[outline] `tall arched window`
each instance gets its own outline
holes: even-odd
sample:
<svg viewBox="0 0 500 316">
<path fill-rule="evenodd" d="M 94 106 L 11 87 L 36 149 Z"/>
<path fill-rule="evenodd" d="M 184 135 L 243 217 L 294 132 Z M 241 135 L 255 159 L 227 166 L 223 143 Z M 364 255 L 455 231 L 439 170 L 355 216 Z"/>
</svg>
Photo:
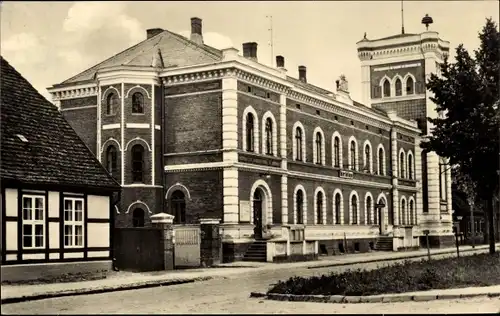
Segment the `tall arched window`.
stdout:
<svg viewBox="0 0 500 316">
<path fill-rule="evenodd" d="M 135 208 L 133 212 L 133 217 L 132 221 L 133 223 L 133 227 L 144 227 L 145 218 L 145 211 L 140 208 Z"/>
<path fill-rule="evenodd" d="M 135 182 L 142 182 L 144 181 L 143 177 L 144 169 L 144 149 L 141 145 L 137 144 L 132 147 L 132 181 Z"/>
<path fill-rule="evenodd" d="M 355 195 L 353 195 L 351 199 L 351 207 L 352 213 L 351 211 L 352 220 L 352 224 L 358 224 L 358 219 L 357 221 L 358 215 L 358 205 L 357 196 Z"/>
<path fill-rule="evenodd" d="M 411 95 L 414 94 L 414 79 L 413 81 L 412 77 L 408 77 L 406 81 L 406 93 L 407 95 Z"/>
<path fill-rule="evenodd" d="M 316 205 L 317 224 L 324 224 L 323 221 L 323 193 L 320 191 L 321 192 L 317 192 Z"/>
<path fill-rule="evenodd" d="M 317 132 L 316 135 L 316 141 L 315 139 L 316 147 L 316 164 L 322 164 L 322 137 L 320 132 Z"/>
<path fill-rule="evenodd" d="M 132 113 L 135 114 L 143 114 L 144 112 L 144 98 L 142 93 L 138 92 L 137 92 L 132 95 Z"/>
<path fill-rule="evenodd" d="M 296 205 L 297 215 L 296 213 L 297 219 L 297 224 L 303 224 L 303 203 L 304 199 L 303 192 L 302 190 L 298 190 L 296 196 Z"/>
<path fill-rule="evenodd" d="M 364 152 L 365 156 L 364 163 L 364 167 L 367 172 L 369 172 L 371 168 L 371 150 L 369 145 L 367 144 L 366 143 Z"/>
<path fill-rule="evenodd" d="M 414 215 L 415 217 L 414 210 L 414 204 L 413 200 L 410 200 L 409 205 L 409 211 L 410 221 L 410 225 L 414 225 L 415 224 L 415 220 Z"/>
<path fill-rule="evenodd" d="M 405 178 L 405 156 L 403 152 L 401 152 L 400 155 L 400 178 Z"/>
<path fill-rule="evenodd" d="M 246 124 L 246 151 L 254 152 L 254 131 L 255 127 L 254 122 L 254 117 L 252 113 L 248 113 L 247 115 Z"/>
<path fill-rule="evenodd" d="M 395 84 L 396 96 L 401 96 L 402 94 L 402 83 L 400 79 L 398 78 L 397 77 Z"/>
<path fill-rule="evenodd" d="M 408 178 L 412 180 L 413 180 L 413 155 L 409 154 L 411 155 L 408 155 Z"/>
<path fill-rule="evenodd" d="M 296 144 L 296 160 L 301 161 L 303 160 L 302 145 L 302 140 L 303 142 L 302 135 L 302 129 L 299 127 L 297 127 L 296 130 L 295 140 Z"/>
<path fill-rule="evenodd" d="M 113 173 L 117 171 L 117 152 L 115 147 L 114 146 L 110 146 L 107 148 L 106 155 L 106 167 L 109 173 Z"/>
<path fill-rule="evenodd" d="M 340 167 L 340 141 L 339 137 L 335 137 L 334 140 L 334 152 L 333 156 L 334 162 L 334 167 Z"/>
<path fill-rule="evenodd" d="M 365 222 L 369 225 L 373 224 L 372 223 L 372 200 L 370 196 L 369 195 L 366 199 L 366 209 L 367 219 L 365 219 Z"/>
<path fill-rule="evenodd" d="M 115 112 L 115 107 L 117 106 L 118 102 L 118 98 L 116 94 L 114 93 L 110 93 L 107 98 L 106 101 L 106 114 L 109 115 L 113 115 Z"/>
<path fill-rule="evenodd" d="M 403 198 L 403 200 L 401 200 L 400 224 L 403 225 L 407 224 L 406 223 L 406 202 Z"/>
<path fill-rule="evenodd" d="M 356 143 L 353 139 L 350 144 L 350 166 L 349 166 L 351 170 L 356 170 Z"/>
<path fill-rule="evenodd" d="M 386 79 L 383 84 L 383 96 L 386 97 L 390 97 L 391 95 L 390 87 L 390 83 L 389 80 Z"/>
<path fill-rule="evenodd" d="M 177 190 L 172 193 L 171 200 L 171 214 L 175 216 L 174 219 L 174 224 L 182 224 L 186 223 L 186 208 L 185 195 L 182 191 L 178 190 Z"/>
<path fill-rule="evenodd" d="M 335 224 L 340 224 L 341 222 L 341 197 L 339 193 L 338 192 L 335 196 Z"/>
<path fill-rule="evenodd" d="M 378 153 L 378 171 L 379 175 L 383 175 L 385 174 L 384 165 L 384 150 L 381 148 L 379 148 Z"/>
<path fill-rule="evenodd" d="M 271 119 L 267 117 L 265 125 L 266 139 L 266 154 L 271 155 L 273 154 L 273 124 Z"/>
</svg>

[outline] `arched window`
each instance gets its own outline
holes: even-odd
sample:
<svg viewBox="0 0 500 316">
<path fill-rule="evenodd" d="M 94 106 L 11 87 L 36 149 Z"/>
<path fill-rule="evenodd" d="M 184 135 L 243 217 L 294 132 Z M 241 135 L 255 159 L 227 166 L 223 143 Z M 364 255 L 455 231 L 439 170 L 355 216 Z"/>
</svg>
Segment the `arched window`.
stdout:
<svg viewBox="0 0 500 316">
<path fill-rule="evenodd" d="M 402 94 L 402 83 L 400 79 L 398 78 L 397 77 L 395 84 L 396 96 L 401 96 Z"/>
<path fill-rule="evenodd" d="M 322 137 L 320 132 L 317 132 L 316 135 L 316 141 L 315 139 L 316 147 L 316 164 L 322 164 Z"/>
<path fill-rule="evenodd" d="M 106 167 L 109 173 L 113 173 L 117 171 L 117 152 L 115 147 L 114 146 L 110 146 L 107 148 L 106 155 Z"/>
<path fill-rule="evenodd" d="M 303 192 L 302 190 L 298 190 L 296 196 L 296 205 L 297 215 L 296 213 L 297 219 L 297 224 L 303 224 L 303 203 L 304 199 Z"/>
<path fill-rule="evenodd" d="M 135 182 L 142 182 L 144 181 L 143 177 L 144 169 L 144 149 L 141 145 L 137 144 L 132 147 L 132 181 Z"/>
<path fill-rule="evenodd" d="M 371 150 L 369 145 L 367 143 L 365 146 L 364 155 L 365 153 L 364 166 L 365 169 L 368 173 L 371 169 Z"/>
<path fill-rule="evenodd" d="M 116 94 L 114 93 L 110 93 L 107 98 L 106 103 L 106 114 L 109 115 L 113 115 L 115 112 L 115 108 L 118 102 L 118 98 Z"/>
<path fill-rule="evenodd" d="M 403 200 L 401 200 L 401 206 L 400 219 L 400 223 L 401 225 L 405 225 L 406 223 L 406 202 L 403 198 Z"/>
<path fill-rule="evenodd" d="M 186 209 L 185 196 L 183 192 L 179 190 L 177 190 L 172 193 L 171 198 L 171 214 L 175 216 L 174 219 L 174 224 L 182 224 L 186 223 L 186 215 L 185 213 Z"/>
<path fill-rule="evenodd" d="M 254 117 L 252 113 L 248 113 L 247 115 L 246 124 L 246 151 L 253 152 L 254 150 L 254 131 L 255 127 L 254 122 Z"/>
<path fill-rule="evenodd" d="M 266 154 L 271 155 L 273 154 L 273 124 L 271 118 L 267 118 L 266 121 L 265 125 L 266 139 Z"/>
<path fill-rule="evenodd" d="M 405 178 L 405 157 L 404 152 L 401 152 L 400 155 L 400 178 Z"/>
<path fill-rule="evenodd" d="M 407 95 L 411 95 L 414 94 L 414 79 L 413 81 L 412 77 L 408 77 L 406 81 L 406 93 Z"/>
<path fill-rule="evenodd" d="M 365 220 L 365 222 L 369 225 L 373 224 L 372 223 L 372 200 L 370 196 L 369 195 L 366 199 L 366 211 L 367 217 Z"/>
<path fill-rule="evenodd" d="M 408 178 L 412 180 L 413 180 L 413 155 L 409 154 L 408 157 Z"/>
<path fill-rule="evenodd" d="M 380 147 L 378 151 L 378 173 L 379 175 L 383 175 L 385 174 L 384 165 L 384 152 L 383 148 Z"/>
<path fill-rule="evenodd" d="M 142 93 L 137 92 L 132 95 L 132 113 L 135 114 L 143 114 L 144 112 L 144 98 Z"/>
<path fill-rule="evenodd" d="M 320 190 L 320 192 L 317 192 L 316 206 L 317 222 L 319 224 L 324 224 L 323 221 L 323 194 Z"/>
<path fill-rule="evenodd" d="M 333 156 L 334 162 L 334 167 L 340 167 L 340 140 L 338 136 L 337 135 L 334 139 L 334 158 Z"/>
<path fill-rule="evenodd" d="M 391 95 L 390 87 L 390 83 L 389 80 L 386 79 L 383 84 L 383 96 L 386 97 L 390 97 Z"/>
<path fill-rule="evenodd" d="M 133 212 L 133 217 L 132 221 L 133 223 L 133 227 L 144 227 L 145 218 L 144 220 L 145 212 L 140 208 L 135 208 Z"/>
<path fill-rule="evenodd" d="M 414 215 L 415 217 L 414 210 L 414 201 L 412 200 L 410 200 L 409 205 L 409 211 L 410 221 L 410 225 L 414 225 L 415 223 L 415 219 Z"/>
<path fill-rule="evenodd" d="M 302 145 L 302 140 L 303 142 L 302 135 L 302 129 L 299 127 L 297 127 L 296 130 L 295 140 L 296 144 L 296 160 L 301 161 L 303 160 Z"/>
<path fill-rule="evenodd" d="M 356 143 L 353 139 L 350 144 L 350 166 L 349 166 L 351 170 L 356 170 Z"/>
<path fill-rule="evenodd" d="M 353 195 L 351 199 L 351 207 L 352 213 L 351 211 L 352 220 L 352 224 L 358 224 L 358 219 L 357 221 L 358 215 L 358 205 L 357 196 L 355 195 Z"/>
<path fill-rule="evenodd" d="M 338 192 L 335 196 L 335 224 L 340 224 L 341 222 L 341 196 Z"/>
</svg>

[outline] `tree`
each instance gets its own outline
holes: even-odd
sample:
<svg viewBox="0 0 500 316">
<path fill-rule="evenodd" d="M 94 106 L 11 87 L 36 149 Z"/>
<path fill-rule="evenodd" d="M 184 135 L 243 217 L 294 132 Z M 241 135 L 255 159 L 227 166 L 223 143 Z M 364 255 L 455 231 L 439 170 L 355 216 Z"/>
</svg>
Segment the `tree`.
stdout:
<svg viewBox="0 0 500 316">
<path fill-rule="evenodd" d="M 431 99 L 437 106 L 437 111 L 443 113 L 437 118 L 427 120 L 434 125 L 432 133 L 422 145 L 424 149 L 435 152 L 440 156 L 448 158 L 451 165 L 458 165 L 460 170 L 472 183 L 478 197 L 486 202 L 486 213 L 489 219 L 489 239 L 490 253 L 495 253 L 495 244 L 493 220 L 493 199 L 498 189 L 499 177 L 499 138 L 500 134 L 499 93 L 500 34 L 494 21 L 490 17 L 479 34 L 480 46 L 478 50 L 474 52 L 475 58 L 471 57 L 461 43 L 456 49 L 456 61 L 452 65 L 446 57 L 441 67 L 441 76 L 431 75 L 426 87 L 435 95 Z"/>
</svg>

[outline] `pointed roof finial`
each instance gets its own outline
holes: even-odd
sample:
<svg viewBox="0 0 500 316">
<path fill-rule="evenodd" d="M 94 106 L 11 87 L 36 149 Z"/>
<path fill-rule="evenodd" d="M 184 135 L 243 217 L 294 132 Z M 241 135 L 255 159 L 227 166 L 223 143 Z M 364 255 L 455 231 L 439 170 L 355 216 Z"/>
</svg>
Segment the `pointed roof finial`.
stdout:
<svg viewBox="0 0 500 316">
<path fill-rule="evenodd" d="M 368 33 L 364 32 L 364 36 L 363 39 L 367 39 L 367 34 Z"/>
<path fill-rule="evenodd" d="M 421 23 L 425 25 L 426 25 L 426 30 L 428 30 L 428 26 L 433 23 L 433 21 L 432 17 L 430 17 L 427 13 L 424 18 L 423 17 Z"/>
</svg>

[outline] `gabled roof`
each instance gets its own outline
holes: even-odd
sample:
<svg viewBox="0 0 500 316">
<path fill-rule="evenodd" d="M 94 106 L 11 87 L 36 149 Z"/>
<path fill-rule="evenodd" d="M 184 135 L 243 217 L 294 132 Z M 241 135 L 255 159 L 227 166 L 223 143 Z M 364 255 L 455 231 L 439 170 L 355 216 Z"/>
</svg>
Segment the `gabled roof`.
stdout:
<svg viewBox="0 0 500 316">
<path fill-rule="evenodd" d="M 60 85 L 88 81 L 93 79 L 97 71 L 102 68 L 117 66 L 132 66 L 153 67 L 153 62 L 159 49 L 165 68 L 186 66 L 213 62 L 222 60 L 222 52 L 212 47 L 202 44 L 198 44 L 178 34 L 165 30 L 164 31 L 129 48 L 67 80 L 63 81 Z"/>
<path fill-rule="evenodd" d="M 112 178 L 54 105 L 37 92 L 38 91 L 0 55 L 1 71 L 1 88 L 0 93 L 1 107 L 1 146 L 0 173 L 2 181 L 12 181 L 28 184 L 59 185 L 70 187 L 85 187 L 119 189 L 119 184 Z"/>
</svg>

